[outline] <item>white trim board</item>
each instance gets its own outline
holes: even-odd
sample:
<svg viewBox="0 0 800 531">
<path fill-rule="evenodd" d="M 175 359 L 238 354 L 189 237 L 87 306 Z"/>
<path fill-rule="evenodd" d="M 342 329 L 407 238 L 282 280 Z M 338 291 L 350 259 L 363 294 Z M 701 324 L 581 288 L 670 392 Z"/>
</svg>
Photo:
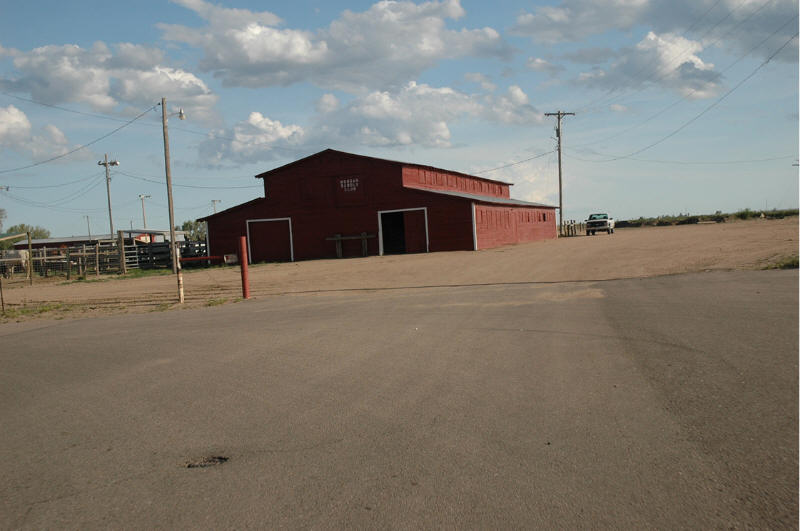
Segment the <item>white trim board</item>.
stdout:
<svg viewBox="0 0 800 531">
<path fill-rule="evenodd" d="M 416 208 L 411 208 L 387 210 L 377 211 L 378 221 L 378 233 L 379 253 L 380 257 L 384 255 L 383 233 L 382 226 L 381 215 L 385 213 L 390 213 L 414 211 L 422 210 L 424 214 L 425 226 L 426 248 L 426 253 L 429 252 L 429 233 L 428 222 L 427 207 L 414 207 Z"/>
<path fill-rule="evenodd" d="M 471 203 L 472 223 L 473 246 L 473 250 L 477 251 L 478 249 L 477 231 L 476 224 L 476 207 L 475 202 Z"/>
<path fill-rule="evenodd" d="M 285 217 L 281 218 L 251 219 L 246 220 L 247 249 L 248 255 L 248 263 L 252 263 L 252 257 L 250 241 L 250 223 L 263 222 L 288 221 L 289 230 L 290 256 L 290 260 L 294 262 L 293 236 L 292 227 L 292 222 L 291 217 Z"/>
</svg>

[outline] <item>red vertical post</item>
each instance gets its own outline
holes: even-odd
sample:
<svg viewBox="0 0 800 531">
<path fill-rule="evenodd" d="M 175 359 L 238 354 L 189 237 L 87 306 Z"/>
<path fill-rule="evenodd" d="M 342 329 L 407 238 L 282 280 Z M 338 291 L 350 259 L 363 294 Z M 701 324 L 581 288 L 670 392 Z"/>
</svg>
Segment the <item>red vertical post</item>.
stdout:
<svg viewBox="0 0 800 531">
<path fill-rule="evenodd" d="M 245 236 L 241 236 L 239 244 L 239 255 L 241 270 L 242 288 L 243 299 L 249 299 L 250 295 L 248 269 L 247 241 Z"/>
</svg>

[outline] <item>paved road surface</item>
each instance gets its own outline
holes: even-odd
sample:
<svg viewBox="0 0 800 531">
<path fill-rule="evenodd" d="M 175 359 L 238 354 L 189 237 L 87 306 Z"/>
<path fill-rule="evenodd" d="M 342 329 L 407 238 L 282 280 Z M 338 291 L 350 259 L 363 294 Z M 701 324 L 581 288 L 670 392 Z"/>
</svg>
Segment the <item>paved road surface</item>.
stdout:
<svg viewBox="0 0 800 531">
<path fill-rule="evenodd" d="M 722 272 L 591 283 L 519 284 L 288 296 L 205 309 L 33 324 L 0 328 L 0 526 L 4 528 L 343 528 L 496 528 L 609 527 L 624 528 L 797 527 L 798 290 L 797 271 Z M 205 468 L 185 468 L 207 456 L 229 456 L 227 463 Z"/>
</svg>

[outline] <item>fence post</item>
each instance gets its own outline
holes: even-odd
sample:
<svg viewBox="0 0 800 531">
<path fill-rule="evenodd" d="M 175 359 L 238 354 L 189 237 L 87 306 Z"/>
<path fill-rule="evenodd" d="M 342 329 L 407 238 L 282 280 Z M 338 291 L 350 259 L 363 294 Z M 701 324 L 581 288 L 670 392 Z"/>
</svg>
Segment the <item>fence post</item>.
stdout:
<svg viewBox="0 0 800 531">
<path fill-rule="evenodd" d="M 27 270 L 28 275 L 29 285 L 33 285 L 33 261 L 32 242 L 31 233 L 27 231 L 28 249 L 28 272 Z"/>
<path fill-rule="evenodd" d="M 79 270 L 81 276 L 85 278 L 88 274 L 88 263 L 86 255 L 86 245 L 82 243 L 82 250 L 80 263 Z"/>
<path fill-rule="evenodd" d="M 119 270 L 122 275 L 126 274 L 127 272 L 125 253 L 124 240 L 123 231 L 119 229 L 118 234 L 118 241 L 119 249 L 120 265 Z"/>
<path fill-rule="evenodd" d="M 71 267 L 70 250 L 68 246 L 66 249 L 66 277 L 68 281 L 71 279 Z"/>
<path fill-rule="evenodd" d="M 99 241 L 95 244 L 95 269 L 96 277 L 100 277 L 100 259 L 99 257 L 100 253 L 99 246 L 100 248 Z"/>
<path fill-rule="evenodd" d="M 247 245 L 246 236 L 241 236 L 239 243 L 239 254 L 241 270 L 242 286 L 243 299 L 249 299 L 250 297 L 248 266 Z"/>
</svg>

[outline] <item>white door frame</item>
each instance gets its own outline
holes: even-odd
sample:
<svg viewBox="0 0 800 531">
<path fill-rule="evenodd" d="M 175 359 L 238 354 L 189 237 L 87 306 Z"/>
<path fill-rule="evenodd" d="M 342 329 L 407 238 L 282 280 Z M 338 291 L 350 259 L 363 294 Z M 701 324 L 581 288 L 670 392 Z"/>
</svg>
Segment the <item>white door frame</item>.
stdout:
<svg viewBox="0 0 800 531">
<path fill-rule="evenodd" d="M 473 248 L 476 252 L 478 249 L 477 231 L 476 224 L 476 207 L 475 202 L 471 203 L 472 225 L 473 244 Z"/>
<path fill-rule="evenodd" d="M 417 211 L 422 210 L 424 214 L 426 243 L 426 253 L 429 252 L 429 239 L 428 222 L 427 207 L 418 207 L 414 208 L 410 208 L 377 211 L 378 219 L 378 227 L 379 249 L 379 255 L 384 256 L 384 248 L 381 215 L 384 213 L 391 213 L 413 211 Z"/>
<path fill-rule="evenodd" d="M 288 221 L 289 228 L 290 258 L 293 263 L 294 261 L 293 237 L 291 217 L 284 217 L 282 218 L 273 218 L 251 219 L 246 220 L 247 245 L 248 259 L 248 263 L 252 263 L 252 257 L 250 241 L 250 223 L 282 221 Z"/>
</svg>

